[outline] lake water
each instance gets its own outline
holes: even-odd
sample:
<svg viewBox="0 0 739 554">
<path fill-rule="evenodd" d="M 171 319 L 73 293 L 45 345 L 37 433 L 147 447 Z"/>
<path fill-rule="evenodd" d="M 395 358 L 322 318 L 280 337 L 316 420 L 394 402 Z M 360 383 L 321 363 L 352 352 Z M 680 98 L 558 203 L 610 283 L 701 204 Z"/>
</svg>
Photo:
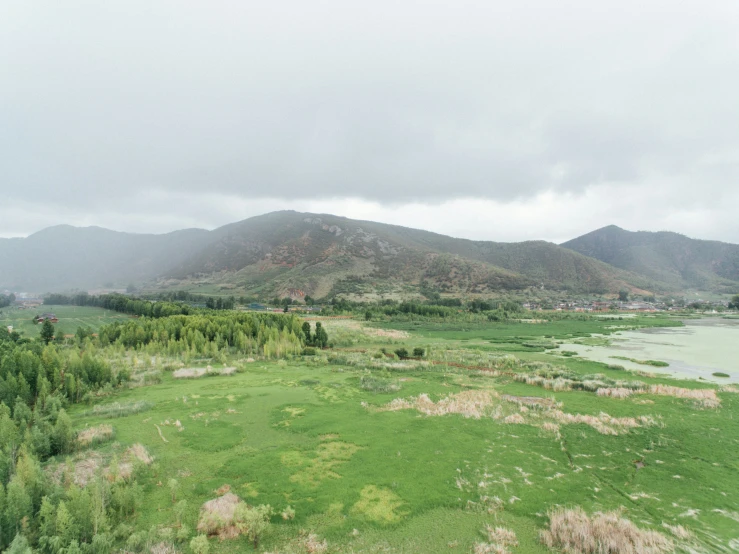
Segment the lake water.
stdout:
<svg viewBox="0 0 739 554">
<path fill-rule="evenodd" d="M 588 346 L 568 343 L 560 345 L 560 350 L 577 351 L 579 356 L 596 361 L 621 365 L 628 369 L 637 369 L 654 373 L 664 373 L 672 376 L 696 379 L 700 377 L 707 380 L 719 383 L 739 383 L 739 321 L 719 318 L 684 320 L 685 327 L 669 328 L 651 328 L 634 331 L 624 331 L 611 335 L 612 346 Z M 641 360 L 658 360 L 670 363 L 669 367 L 655 367 L 612 358 L 612 356 L 621 356 Z M 729 374 L 729 378 L 713 377 L 714 371 Z"/>
</svg>

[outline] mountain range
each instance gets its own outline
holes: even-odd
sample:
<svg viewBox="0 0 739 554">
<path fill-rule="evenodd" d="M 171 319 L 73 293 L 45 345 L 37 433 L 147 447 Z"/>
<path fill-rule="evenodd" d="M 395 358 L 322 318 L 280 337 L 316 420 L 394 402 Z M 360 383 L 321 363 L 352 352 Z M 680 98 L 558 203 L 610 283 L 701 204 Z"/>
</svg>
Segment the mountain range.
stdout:
<svg viewBox="0 0 739 554">
<path fill-rule="evenodd" d="M 413 292 L 425 287 L 443 293 L 492 294 L 513 290 L 538 289 L 604 294 L 622 291 L 665 293 L 692 288 L 725 292 L 739 291 L 739 245 L 691 239 L 675 233 L 630 232 L 611 225 L 559 245 L 543 241 L 504 243 L 459 239 L 417 229 L 328 215 L 283 211 L 257 216 L 213 230 L 189 229 L 160 235 L 124 233 L 96 227 L 80 228 L 64 225 L 47 228 L 26 238 L 0 239 L 0 289 L 46 292 L 107 287 L 124 287 L 130 283 L 150 289 L 218 290 L 266 297 L 307 294 L 319 298 L 341 293 L 366 295 Z"/>
</svg>

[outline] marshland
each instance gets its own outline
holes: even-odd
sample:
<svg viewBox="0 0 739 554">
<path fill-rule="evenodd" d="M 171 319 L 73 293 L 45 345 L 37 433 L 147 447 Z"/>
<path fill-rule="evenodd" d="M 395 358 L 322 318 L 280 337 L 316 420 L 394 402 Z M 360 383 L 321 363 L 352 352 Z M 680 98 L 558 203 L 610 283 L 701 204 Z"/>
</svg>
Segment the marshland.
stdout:
<svg viewBox="0 0 739 554">
<path fill-rule="evenodd" d="M 27 544 L 47 552 L 426 552 L 493 553 L 600 552 L 607 542 L 613 552 L 731 552 L 739 539 L 739 484 L 736 454 L 739 444 L 739 389 L 734 385 L 671 377 L 657 367 L 606 357 L 599 361 L 577 349 L 627 348 L 631 335 L 658 337 L 712 325 L 663 316 L 601 317 L 538 314 L 533 318 L 432 315 L 400 316 L 360 313 L 344 318 L 203 310 L 196 313 L 156 318 L 125 318 L 96 327 L 94 335 L 61 336 L 44 344 L 31 336 L 2 335 L 2 473 L 3 547 Z M 623 357 L 675 361 L 661 351 L 632 350 Z"/>
</svg>

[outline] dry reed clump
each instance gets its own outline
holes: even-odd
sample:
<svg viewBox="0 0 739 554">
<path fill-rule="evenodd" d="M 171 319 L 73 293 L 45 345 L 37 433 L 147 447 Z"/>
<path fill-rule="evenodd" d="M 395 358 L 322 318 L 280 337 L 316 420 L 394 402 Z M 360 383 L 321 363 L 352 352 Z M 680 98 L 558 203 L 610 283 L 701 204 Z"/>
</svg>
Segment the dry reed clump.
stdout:
<svg viewBox="0 0 739 554">
<path fill-rule="evenodd" d="M 201 508 L 197 528 L 199 532 L 204 533 L 210 536 L 214 535 L 218 535 L 221 540 L 238 537 L 239 532 L 234 523 L 234 518 L 236 507 L 241 501 L 239 497 L 232 493 L 228 492 L 222 496 L 204 503 Z"/>
<path fill-rule="evenodd" d="M 198 378 L 204 376 L 208 370 L 205 368 L 182 368 L 177 370 L 172 373 L 173 378 L 177 379 L 194 378 Z"/>
<path fill-rule="evenodd" d="M 487 524 L 485 530 L 488 542 L 486 543 L 478 542 L 473 547 L 473 554 L 510 554 L 509 547 L 518 547 L 518 541 L 515 532 L 502 527 L 493 527 Z"/>
<path fill-rule="evenodd" d="M 609 387 L 605 388 L 598 388 L 595 395 L 603 397 L 620 398 L 620 399 L 627 398 L 635 392 L 633 390 L 621 387 Z"/>
<path fill-rule="evenodd" d="M 695 401 L 696 405 L 706 408 L 715 408 L 719 407 L 721 402 L 714 389 L 688 389 L 667 385 L 657 384 L 659 385 L 651 385 L 645 392 L 656 395 L 667 396 L 684 399 L 689 399 Z"/>
<path fill-rule="evenodd" d="M 169 542 L 161 541 L 163 542 L 156 543 L 149 546 L 148 550 L 149 554 L 179 554 L 179 552 L 175 546 Z"/>
<path fill-rule="evenodd" d="M 118 466 L 119 474 L 121 478 L 126 479 L 130 478 L 133 472 L 134 467 L 137 462 L 146 465 L 150 465 L 154 459 L 147 450 L 146 447 L 139 443 L 136 443 L 124 451 Z"/>
<path fill-rule="evenodd" d="M 438 416 L 452 414 L 460 414 L 467 418 L 473 418 L 478 419 L 488 414 L 491 407 L 499 396 L 495 391 L 482 391 L 468 390 L 445 397 L 434 403 L 427 394 L 421 394 L 417 397 L 412 397 L 408 399 L 395 399 L 383 407 L 379 408 L 379 411 L 395 411 L 413 409 L 430 416 Z"/>
<path fill-rule="evenodd" d="M 526 422 L 525 418 L 521 415 L 517 413 L 508 416 L 503 419 L 504 423 L 511 424 L 525 424 Z"/>
<path fill-rule="evenodd" d="M 503 400 L 523 406 L 535 408 L 542 408 L 553 407 L 557 405 L 556 401 L 552 398 L 548 398 L 525 396 L 502 395 Z"/>
<path fill-rule="evenodd" d="M 125 451 L 123 455 L 123 459 L 131 461 L 137 460 L 145 465 L 149 465 L 153 462 L 154 458 L 150 454 L 146 448 L 146 447 L 139 443 L 135 443 Z"/>
<path fill-rule="evenodd" d="M 719 392 L 734 393 L 739 393 L 739 388 L 736 387 L 732 385 L 723 385 L 719 387 Z"/>
<path fill-rule="evenodd" d="M 479 543 L 481 542 L 473 544 L 473 554 L 510 554 L 510 551 L 506 548 L 497 544 L 485 543 Z"/>
<path fill-rule="evenodd" d="M 560 428 L 558 424 L 551 422 L 546 422 L 541 425 L 541 429 L 546 432 L 553 434 L 559 438 L 560 432 Z"/>
<path fill-rule="evenodd" d="M 80 487 L 85 487 L 95 476 L 104 463 L 102 456 L 97 451 L 87 451 L 87 452 L 79 454 L 73 459 L 68 460 L 66 464 L 62 463 L 55 466 L 51 466 L 47 470 L 53 482 L 58 484 L 69 483 L 73 483 Z"/>
<path fill-rule="evenodd" d="M 590 516 L 577 506 L 571 509 L 559 508 L 549 513 L 550 524 L 548 529 L 541 532 L 540 536 L 543 543 L 550 548 L 569 554 L 659 554 L 674 551 L 674 545 L 671 539 L 656 531 L 640 529 L 618 511 L 601 513 L 597 512 Z"/>
<path fill-rule="evenodd" d="M 324 538 L 322 541 L 316 533 L 310 533 L 300 540 L 300 545 L 307 554 L 325 554 L 328 550 L 328 543 Z"/>
<path fill-rule="evenodd" d="M 602 434 L 611 435 L 618 435 L 633 428 L 656 425 L 655 420 L 649 416 L 641 416 L 637 418 L 629 417 L 617 418 L 603 412 L 596 416 L 580 414 L 571 414 L 563 412 L 560 410 L 550 410 L 546 415 L 561 424 L 586 424 Z"/>
<path fill-rule="evenodd" d="M 78 432 L 76 438 L 76 442 L 79 447 L 87 447 L 97 443 L 112 439 L 114 435 L 114 431 L 112 426 L 108 424 L 102 424 L 100 425 L 86 428 Z"/>
<path fill-rule="evenodd" d="M 520 413 L 514 413 L 506 416 L 502 406 L 498 401 L 501 397 L 494 391 L 469 390 L 444 397 L 435 403 L 425 394 L 405 399 L 398 398 L 379 408 L 362 403 L 365 408 L 376 411 L 395 411 L 413 409 L 430 416 L 457 414 L 473 418 L 490 417 L 508 424 L 526 424 L 537 425 L 545 431 L 552 431 L 556 436 L 559 432 L 559 425 L 586 424 L 602 434 L 617 435 L 628 432 L 629 429 L 660 425 L 652 416 L 627 417 L 617 418 L 602 411 L 598 416 L 566 413 L 559 409 L 561 405 L 553 401 L 543 402 L 548 399 L 539 399 L 535 407 L 541 409 L 531 410 L 524 404 L 511 399 L 516 397 L 503 398 L 519 405 Z"/>
<path fill-rule="evenodd" d="M 678 539 L 685 541 L 690 541 L 693 537 L 693 533 L 681 525 L 670 525 L 666 523 L 663 523 L 663 527 L 667 529 L 670 533 Z"/>
</svg>

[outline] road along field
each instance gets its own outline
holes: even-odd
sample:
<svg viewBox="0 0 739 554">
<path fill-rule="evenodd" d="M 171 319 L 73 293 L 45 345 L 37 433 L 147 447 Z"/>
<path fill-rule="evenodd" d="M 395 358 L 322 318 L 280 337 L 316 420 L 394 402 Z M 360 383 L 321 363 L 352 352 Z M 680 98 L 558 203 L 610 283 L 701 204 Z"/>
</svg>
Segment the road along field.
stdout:
<svg viewBox="0 0 739 554">
<path fill-rule="evenodd" d="M 76 406 L 71 411 L 76 430 L 112 425 L 111 438 L 78 455 L 77 464 L 94 457 L 102 468 L 132 444 L 141 443 L 155 460 L 141 479 L 144 500 L 135 526 L 171 539 L 183 526 L 209 534 L 210 552 L 244 552 L 254 547 L 229 521 L 229 503 L 242 500 L 251 505 L 270 504 L 275 513 L 258 549 L 271 552 L 542 553 L 573 546 L 576 541 L 597 541 L 602 530 L 615 543 L 611 552 L 732 552 L 739 546 L 739 389 L 691 381 L 677 381 L 557 353 L 557 341 L 614 331 L 601 322 L 499 323 L 470 328 L 439 324 L 389 325 L 382 330 L 326 320 L 335 348 L 279 361 L 253 359 L 195 360 L 189 368 L 178 361 L 139 353 L 126 358 L 139 385 L 90 406 Z M 400 347 L 425 349 L 421 359 L 399 359 L 391 353 Z M 189 538 L 178 547 L 189 552 Z"/>
</svg>

